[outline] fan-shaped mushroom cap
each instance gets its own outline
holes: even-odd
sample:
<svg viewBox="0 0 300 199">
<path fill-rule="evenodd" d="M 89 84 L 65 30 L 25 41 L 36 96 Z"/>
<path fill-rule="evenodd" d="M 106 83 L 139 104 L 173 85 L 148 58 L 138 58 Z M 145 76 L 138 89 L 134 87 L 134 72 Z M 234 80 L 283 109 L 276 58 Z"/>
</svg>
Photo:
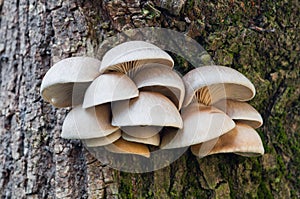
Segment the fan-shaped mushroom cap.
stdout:
<svg viewBox="0 0 300 199">
<path fill-rule="evenodd" d="M 148 138 L 152 137 L 160 132 L 163 127 L 161 126 L 123 126 L 119 128 L 123 129 L 122 130 L 122 131 L 131 136 L 139 138 Z"/>
<path fill-rule="evenodd" d="M 249 125 L 250 126 L 254 128 L 256 128 L 260 127 L 263 123 L 263 122 L 262 118 L 258 111 L 249 104 L 245 102 L 242 102 L 230 100 L 222 100 L 212 105 L 223 111 L 231 118 L 234 120 L 237 120 Z"/>
<path fill-rule="evenodd" d="M 150 152 L 148 147 L 144 144 L 132 142 L 127 141 L 121 138 L 120 139 L 113 143 L 109 145 L 105 146 L 106 150 L 107 150 L 114 153 L 129 154 L 134 154 L 144 156 L 149 158 L 150 156 Z"/>
<path fill-rule="evenodd" d="M 139 126 L 143 125 L 156 126 L 171 126 L 179 128 L 182 128 L 183 123 L 179 113 L 177 109 L 173 103 L 166 97 L 159 93 L 151 92 L 140 92 L 138 97 L 133 99 L 120 101 L 112 102 L 112 114 L 113 116 L 112 121 L 112 125 L 117 126 Z"/>
<path fill-rule="evenodd" d="M 142 41 L 130 41 L 121 44 L 109 50 L 103 57 L 100 69 L 100 73 L 104 73 L 110 71 L 115 71 L 125 73 L 132 69 L 140 67 L 144 64 L 151 63 L 157 63 L 172 67 L 173 67 L 174 62 L 170 55 L 156 46 L 152 44 Z"/>
<path fill-rule="evenodd" d="M 152 64 L 139 70 L 134 74 L 132 79 L 135 83 L 139 89 L 144 90 L 162 93 L 162 94 L 166 96 L 180 109 L 183 102 L 184 97 L 185 93 L 185 89 L 184 84 L 180 76 L 174 71 L 169 67 L 163 66 L 159 64 Z"/>
<path fill-rule="evenodd" d="M 41 94 L 45 101 L 50 103 L 56 107 L 66 107 L 82 103 L 84 94 L 86 89 L 93 80 L 100 74 L 98 70 L 101 63 L 99 60 L 89 57 L 73 57 L 71 58 L 63 59 L 52 66 L 48 71 L 43 79 L 40 90 Z"/>
<path fill-rule="evenodd" d="M 131 136 L 123 132 L 122 134 L 122 138 L 125 140 L 132 142 L 134 142 L 146 144 L 157 146 L 159 146 L 160 142 L 160 136 L 159 134 L 155 134 L 154 136 L 146 138 L 140 138 Z"/>
<path fill-rule="evenodd" d="M 169 132 L 163 132 L 162 139 L 160 148 L 165 149 L 180 148 L 201 143 L 215 138 L 229 131 L 235 127 L 235 123 L 223 112 L 213 107 L 204 106 L 203 104 L 194 103 L 183 109 L 181 114 L 184 124 L 184 128 L 179 130 L 169 129 Z"/>
<path fill-rule="evenodd" d="M 258 156 L 264 154 L 264 150 L 262 142 L 260 137 L 256 131 L 251 127 L 246 124 L 241 123 L 237 123 L 235 128 L 229 132 L 221 136 L 214 141 L 204 142 L 204 143 L 191 146 L 191 150 L 193 154 L 197 156 L 202 157 L 209 155 L 220 153 L 236 153 L 240 155 L 247 156 Z M 212 150 L 202 150 L 202 148 L 209 148 Z"/>
<path fill-rule="evenodd" d="M 118 128 L 111 125 L 111 119 L 110 103 L 104 104 L 88 109 L 83 109 L 80 105 L 71 110 L 66 117 L 63 124 L 61 137 L 68 139 L 87 139 L 103 137 L 115 132 Z"/>
<path fill-rule="evenodd" d="M 186 74 L 183 78 L 185 84 L 186 92 L 185 99 L 183 105 L 185 107 L 191 103 L 192 99 L 196 96 L 200 102 L 209 105 L 214 103 L 222 99 L 232 99 L 240 101 L 245 101 L 249 100 L 253 98 L 255 94 L 255 89 L 252 83 L 242 74 L 236 70 L 228 67 L 220 66 L 204 66 L 195 69 Z"/>
<path fill-rule="evenodd" d="M 88 88 L 85 94 L 83 105 L 83 108 L 86 108 L 105 103 L 115 101 L 133 98 L 138 96 L 138 89 L 134 83 L 127 75 L 115 72 L 113 73 L 109 73 L 100 75 L 100 76 L 93 81 L 93 82 Z"/>
<path fill-rule="evenodd" d="M 82 140 L 83 142 L 84 143 L 85 143 L 87 147 L 97 147 L 107 145 L 112 143 L 119 139 L 121 136 L 121 131 L 119 128 L 118 130 L 108 135 L 108 136 L 96 138 L 86 139 Z"/>
</svg>

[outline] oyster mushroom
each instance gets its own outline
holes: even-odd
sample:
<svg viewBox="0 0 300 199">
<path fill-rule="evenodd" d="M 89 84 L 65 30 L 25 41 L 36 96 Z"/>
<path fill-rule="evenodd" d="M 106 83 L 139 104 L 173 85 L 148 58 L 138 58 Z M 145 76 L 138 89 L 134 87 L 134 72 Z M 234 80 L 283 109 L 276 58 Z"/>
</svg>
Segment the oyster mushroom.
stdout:
<svg viewBox="0 0 300 199">
<path fill-rule="evenodd" d="M 133 98 L 138 96 L 138 89 L 134 83 L 127 75 L 119 73 L 113 72 L 114 73 L 109 73 L 100 75 L 100 76 L 93 81 L 93 82 L 88 88 L 85 94 L 83 105 L 83 108 L 88 108 L 97 105 L 109 102 L 127 99 Z"/>
<path fill-rule="evenodd" d="M 206 105 L 210 105 L 222 99 L 231 99 L 239 101 L 245 101 L 249 100 L 253 98 L 255 94 L 255 89 L 252 83 L 242 74 L 236 70 L 228 67 L 220 66 L 204 66 L 195 69 L 186 74 L 183 78 L 185 85 L 186 90 L 185 99 L 183 105 L 185 107 L 190 104 L 192 100 L 196 98 L 197 101 Z"/>
<path fill-rule="evenodd" d="M 213 107 L 209 107 L 198 103 L 194 103 L 183 109 L 181 114 L 184 124 L 184 128 L 179 130 L 175 129 L 166 129 L 167 132 L 162 133 L 162 139 L 160 147 L 161 149 L 165 149 L 180 148 L 201 143 L 218 137 L 233 129 L 236 126 L 232 119 L 228 117 L 225 113 Z"/>
<path fill-rule="evenodd" d="M 163 127 L 161 126 L 121 126 L 122 131 L 129 135 L 133 137 L 140 138 L 148 138 L 152 137 L 157 134 L 161 131 Z"/>
<path fill-rule="evenodd" d="M 124 73 L 129 73 L 131 70 L 136 69 L 143 65 L 150 63 L 157 63 L 171 67 L 173 67 L 174 62 L 170 55 L 156 46 L 152 44 L 142 41 L 130 41 L 121 44 L 109 50 L 103 57 L 100 69 L 101 74 L 106 72 L 113 71 Z"/>
<path fill-rule="evenodd" d="M 89 57 L 73 57 L 71 58 L 63 59 L 52 66 L 43 78 L 40 90 L 42 96 L 44 100 L 50 103 L 56 107 L 68 107 L 74 105 L 74 106 L 82 103 L 84 94 L 87 88 L 94 79 L 100 74 L 98 70 L 101 63 L 99 60 Z"/>
<path fill-rule="evenodd" d="M 111 125 L 111 119 L 110 104 L 106 103 L 98 106 L 87 109 L 84 109 L 79 106 L 76 107 L 69 112 L 64 121 L 62 128 L 62 133 L 61 137 L 68 139 L 87 139 L 103 137 L 108 135 L 114 132 L 120 128 Z"/>
<path fill-rule="evenodd" d="M 234 120 L 236 120 L 249 125 L 250 126 L 254 128 L 259 128 L 263 123 L 262 117 L 261 116 L 258 111 L 249 104 L 245 102 L 242 102 L 230 100 L 222 100 L 212 105 L 223 111 L 231 118 Z"/>
<path fill-rule="evenodd" d="M 158 92 L 164 95 L 170 99 L 178 108 L 180 111 L 182 105 L 185 93 L 184 83 L 179 75 L 169 67 L 163 66 L 159 64 L 152 64 L 148 66 L 143 68 L 142 68 L 135 73 L 132 78 L 138 88 L 142 91 L 149 91 Z"/>
<path fill-rule="evenodd" d="M 82 140 L 84 144 L 88 147 L 95 147 L 104 146 L 112 143 L 119 139 L 121 136 L 121 131 L 119 128 L 118 130 L 106 136 L 97 138 L 85 139 Z"/>
<path fill-rule="evenodd" d="M 104 146 L 106 150 L 107 150 L 114 153 L 128 154 L 132 154 L 139 155 L 149 158 L 150 156 L 150 152 L 148 147 L 144 144 L 132 142 L 127 141 L 121 138 L 114 143 Z"/>
<path fill-rule="evenodd" d="M 132 142 L 134 142 L 146 144 L 157 146 L 159 146 L 160 142 L 160 136 L 159 134 L 155 134 L 154 136 L 146 138 L 140 138 L 132 136 L 129 135 L 123 132 L 122 134 L 122 138 L 125 140 Z"/>
<path fill-rule="evenodd" d="M 249 157 L 263 155 L 264 153 L 264 148 L 260 137 L 256 131 L 251 127 L 245 124 L 238 122 L 235 128 L 229 132 L 213 140 L 192 146 L 191 145 L 191 150 L 193 154 L 199 157 L 203 157 L 209 155 L 220 153 L 236 153 L 236 154 Z"/>
</svg>

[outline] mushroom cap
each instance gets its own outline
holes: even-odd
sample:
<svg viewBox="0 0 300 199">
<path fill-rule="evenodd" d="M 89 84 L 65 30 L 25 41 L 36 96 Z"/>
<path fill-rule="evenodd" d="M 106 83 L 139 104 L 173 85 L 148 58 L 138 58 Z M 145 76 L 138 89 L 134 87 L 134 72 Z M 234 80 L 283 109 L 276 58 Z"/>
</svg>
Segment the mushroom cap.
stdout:
<svg viewBox="0 0 300 199">
<path fill-rule="evenodd" d="M 108 135 L 108 136 L 96 138 L 86 139 L 82 140 L 84 144 L 88 147 L 97 147 L 107 145 L 112 143 L 119 139 L 121 136 L 121 131 L 119 128 L 118 130 Z"/>
<path fill-rule="evenodd" d="M 140 90 L 142 87 L 142 89 L 150 91 L 157 92 L 161 93 L 166 96 L 180 109 L 183 102 L 184 97 L 185 93 L 185 89 L 184 84 L 180 76 L 174 71 L 169 67 L 164 66 L 159 64 L 148 64 L 150 65 L 139 70 L 134 74 L 132 79 Z"/>
<path fill-rule="evenodd" d="M 152 137 L 160 132 L 163 127 L 161 126 L 124 126 L 120 127 L 125 134 L 138 138 L 148 138 Z"/>
<path fill-rule="evenodd" d="M 88 88 L 85 94 L 83 105 L 83 108 L 88 108 L 97 105 L 109 102 L 128 99 L 132 98 L 137 97 L 139 92 L 138 89 L 134 83 L 127 75 L 115 72 L 111 73 L 103 74 L 96 78 Z"/>
<path fill-rule="evenodd" d="M 94 80 L 100 73 L 99 73 L 98 69 L 101 64 L 101 62 L 97 59 L 89 57 L 73 57 L 71 58 L 64 59 L 58 62 L 51 67 L 43 78 L 40 90 L 41 94 L 45 101 L 50 103 L 56 107 L 66 107 L 82 103 L 85 90 L 89 86 L 90 82 Z"/>
<path fill-rule="evenodd" d="M 132 142 L 134 142 L 146 144 L 157 146 L 159 146 L 160 142 L 160 136 L 159 134 L 155 134 L 154 136 L 146 138 L 140 138 L 131 136 L 123 132 L 122 134 L 122 138 L 125 140 Z"/>
<path fill-rule="evenodd" d="M 231 118 L 234 120 L 237 120 L 250 126 L 254 128 L 258 128 L 262 126 L 263 122 L 262 118 L 259 112 L 253 107 L 249 104 L 245 102 L 242 102 L 230 100 L 222 100 L 212 105 L 223 111 Z"/>
<path fill-rule="evenodd" d="M 235 128 L 229 132 L 223 135 L 218 138 L 213 142 L 206 142 L 192 146 L 191 145 L 191 150 L 193 154 L 197 156 L 202 157 L 209 155 L 220 153 L 234 153 L 245 156 L 258 156 L 264 154 L 264 149 L 262 141 L 260 137 L 256 131 L 251 127 L 249 125 L 238 122 Z M 211 148 L 211 150 L 204 150 L 201 148 Z"/>
<path fill-rule="evenodd" d="M 242 74 L 236 70 L 228 67 L 222 66 L 204 66 L 195 69 L 186 74 L 183 78 L 185 85 L 186 92 L 185 99 L 183 103 L 183 108 L 190 104 L 197 91 L 201 92 L 195 96 L 200 98 L 200 102 L 204 103 L 207 105 L 214 103 L 222 99 L 231 99 L 241 101 L 245 101 L 249 100 L 253 98 L 255 94 L 255 89 L 252 83 Z M 201 99 L 208 99 L 202 102 Z M 200 89 L 206 87 L 206 89 L 202 90 Z M 201 95 L 202 91 L 206 93 Z M 208 97 L 207 95 L 211 95 Z"/>
<path fill-rule="evenodd" d="M 204 106 L 203 104 L 194 103 L 183 109 L 181 114 L 184 124 L 184 128 L 179 130 L 173 129 L 169 129 L 163 133 L 160 148 L 165 149 L 180 148 L 201 143 L 215 138 L 220 136 L 234 128 L 235 124 L 232 119 L 223 112 L 213 107 Z"/>
<path fill-rule="evenodd" d="M 148 63 L 157 63 L 165 65 L 173 68 L 174 62 L 170 55 L 156 46 L 152 44 L 142 41 L 130 41 L 121 44 L 109 50 L 103 57 L 100 69 L 100 73 L 104 73 L 110 71 L 115 71 L 125 73 L 134 68 L 138 68 L 138 67 Z"/>
<path fill-rule="evenodd" d="M 116 153 L 127 154 L 131 154 L 140 155 L 149 158 L 150 156 L 150 152 L 148 147 L 144 144 L 132 142 L 127 141 L 121 138 L 115 142 L 111 144 L 105 146 L 105 149 L 111 152 Z"/>
<path fill-rule="evenodd" d="M 115 132 L 118 128 L 111 125 L 111 119 L 110 104 L 108 103 L 87 109 L 83 109 L 80 105 L 76 107 L 69 112 L 64 121 L 62 128 L 62 133 L 61 137 L 68 139 L 87 139 L 103 137 Z"/>
<path fill-rule="evenodd" d="M 151 92 L 140 92 L 139 97 L 128 100 L 124 100 L 120 101 L 112 102 L 112 114 L 113 116 L 112 121 L 112 125 L 117 126 L 139 126 L 143 125 L 154 126 L 170 126 L 180 128 L 182 128 L 183 124 L 179 112 L 175 106 L 168 98 L 163 95 L 159 93 Z"/>
</svg>

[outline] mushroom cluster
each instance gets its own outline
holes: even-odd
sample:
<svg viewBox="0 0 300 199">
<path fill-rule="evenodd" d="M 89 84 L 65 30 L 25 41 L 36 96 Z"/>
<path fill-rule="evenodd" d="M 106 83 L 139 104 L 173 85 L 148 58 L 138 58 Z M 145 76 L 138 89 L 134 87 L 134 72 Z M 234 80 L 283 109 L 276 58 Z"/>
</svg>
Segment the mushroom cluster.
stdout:
<svg viewBox="0 0 300 199">
<path fill-rule="evenodd" d="M 225 153 L 232 152 L 240 155 L 249 156 L 262 155 L 264 151 L 261 139 L 254 129 L 262 126 L 262 119 L 260 115 L 252 106 L 245 102 L 253 98 L 255 94 L 255 89 L 252 83 L 243 75 L 234 69 L 222 66 L 206 66 L 194 69 L 181 78 L 173 69 L 174 61 L 166 52 L 154 45 L 143 41 L 131 41 L 119 45 L 113 48 L 106 53 L 101 61 L 97 59 L 88 57 L 74 57 L 61 60 L 49 69 L 42 82 L 41 89 L 41 94 L 44 100 L 56 107 L 73 107 L 65 119 L 63 124 L 61 137 L 68 139 L 81 139 L 87 147 L 105 147 L 109 152 L 123 154 L 132 154 L 150 157 L 151 150 L 162 149 L 171 149 L 191 146 L 192 153 L 199 157 L 219 153 Z"/>
<path fill-rule="evenodd" d="M 186 93 L 181 114 L 184 124 L 184 128 L 178 130 L 168 129 L 162 138 L 161 149 L 169 149 L 190 146 L 193 154 L 199 157 L 203 157 L 209 155 L 219 153 L 234 153 L 245 156 L 253 156 L 262 155 L 264 151 L 263 145 L 260 137 L 254 129 L 260 127 L 263 121 L 261 115 L 249 104 L 245 102 L 251 99 L 255 96 L 255 89 L 252 83 L 242 74 L 234 69 L 222 66 L 203 66 L 195 69 L 186 74 L 183 78 L 185 85 Z"/>
<path fill-rule="evenodd" d="M 146 157 L 150 157 L 149 145 L 160 146 L 160 133 L 163 127 L 182 128 L 183 124 L 179 111 L 182 105 L 185 94 L 184 84 L 180 76 L 172 69 L 174 64 L 173 60 L 167 53 L 156 46 L 142 41 L 130 41 L 117 46 L 108 51 L 104 56 L 102 61 L 93 58 L 85 57 L 77 57 L 65 59 L 57 63 L 48 71 L 43 80 L 41 87 L 41 94 L 45 100 L 49 102 L 56 107 L 66 107 L 73 106 L 73 108 L 66 117 L 63 124 L 61 137 L 68 139 L 80 139 L 85 143 L 87 147 L 95 147 L 104 146 L 108 151 L 116 153 L 124 153 L 141 155 Z"/>
</svg>

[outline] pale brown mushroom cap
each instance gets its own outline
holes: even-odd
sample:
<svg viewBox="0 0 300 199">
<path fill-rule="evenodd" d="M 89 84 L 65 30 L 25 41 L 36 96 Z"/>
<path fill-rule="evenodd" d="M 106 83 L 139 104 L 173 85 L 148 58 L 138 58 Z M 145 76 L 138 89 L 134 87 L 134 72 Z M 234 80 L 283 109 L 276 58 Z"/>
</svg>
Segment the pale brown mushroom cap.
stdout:
<svg viewBox="0 0 300 199">
<path fill-rule="evenodd" d="M 146 144 L 157 146 L 159 146 L 160 142 L 160 136 L 159 134 L 155 134 L 154 136 L 146 138 L 140 138 L 131 136 L 123 132 L 122 133 L 122 138 L 125 140 L 132 142 L 134 142 Z"/>
<path fill-rule="evenodd" d="M 114 143 L 104 146 L 106 150 L 107 150 L 114 153 L 128 154 L 132 154 L 139 155 L 149 158 L 150 156 L 150 152 L 148 147 L 144 144 L 132 142 L 127 141 L 121 138 Z"/>
<path fill-rule="evenodd" d="M 112 114 L 113 116 L 112 121 L 112 125 L 117 126 L 139 126 L 143 125 L 154 126 L 170 126 L 174 127 L 181 128 L 183 124 L 179 112 L 174 104 L 166 97 L 159 93 L 151 92 L 140 92 L 139 97 L 127 100 L 112 102 Z"/>
<path fill-rule="evenodd" d="M 104 137 L 95 138 L 87 139 L 82 140 L 84 144 L 88 147 L 95 147 L 104 146 L 112 143 L 119 139 L 121 136 L 121 131 L 119 128 L 118 130 Z"/>
<path fill-rule="evenodd" d="M 95 79 L 91 85 L 88 88 L 85 94 L 83 105 L 83 108 L 86 108 L 105 103 L 110 102 L 121 100 L 129 99 L 132 98 L 137 97 L 139 92 L 138 89 L 134 83 L 127 75 L 115 72 L 111 73 L 109 73 L 100 75 L 99 77 Z"/>
<path fill-rule="evenodd" d="M 83 109 L 80 105 L 71 110 L 66 117 L 63 124 L 61 137 L 68 139 L 87 139 L 103 137 L 108 135 L 118 130 L 118 127 L 112 126 L 111 123 L 111 119 L 110 104 L 108 103 L 87 109 Z"/>
<path fill-rule="evenodd" d="M 94 79 L 100 74 L 98 70 L 101 63 L 98 59 L 93 58 L 89 57 L 74 57 L 70 58 L 64 59 L 58 62 L 51 67 L 43 78 L 40 90 L 41 94 L 45 101 L 50 103 L 56 107 L 66 107 L 82 103 L 85 90 Z"/>
<path fill-rule="evenodd" d="M 262 141 L 260 137 L 256 131 L 251 127 L 245 124 L 238 122 L 235 128 L 229 132 L 221 136 L 213 142 L 209 141 L 204 143 L 191 146 L 191 150 L 193 154 L 199 157 L 203 157 L 209 155 L 220 153 L 234 153 L 245 156 L 258 156 L 264 154 L 264 149 Z M 211 148 L 211 150 L 205 150 L 205 148 Z"/>
<path fill-rule="evenodd" d="M 171 67 L 173 68 L 174 62 L 170 55 L 156 46 L 152 44 L 142 41 L 130 41 L 121 44 L 109 50 L 103 57 L 100 69 L 100 74 L 111 71 L 115 71 L 125 73 L 132 69 L 140 67 L 144 64 L 151 63 L 157 63 Z"/>
<path fill-rule="evenodd" d="M 147 138 L 152 137 L 157 134 L 161 131 L 163 127 L 161 126 L 121 126 L 122 131 L 131 136 L 139 138 Z"/>
<path fill-rule="evenodd" d="M 180 109 L 182 105 L 185 93 L 185 89 L 184 84 L 180 76 L 174 71 L 169 67 L 164 66 L 159 64 L 149 64 L 149 66 L 140 69 L 133 75 L 132 79 L 140 90 L 144 90 L 149 91 L 158 92 L 166 96 Z"/>
<path fill-rule="evenodd" d="M 223 112 L 213 107 L 204 106 L 203 104 L 194 103 L 183 109 L 181 114 L 184 124 L 184 128 L 179 130 L 173 129 L 168 132 L 163 133 L 160 148 L 165 149 L 180 148 L 201 143 L 215 138 L 220 136 L 234 128 L 235 124 L 232 119 Z"/>
<path fill-rule="evenodd" d="M 254 128 L 258 128 L 262 126 L 263 122 L 262 118 L 259 112 L 249 104 L 245 102 L 242 102 L 230 100 L 222 100 L 212 105 L 223 111 L 231 118 L 234 120 L 237 120 L 250 126 Z"/>
<path fill-rule="evenodd" d="M 186 93 L 184 102 L 182 107 L 186 107 L 189 103 L 190 104 L 193 98 L 197 95 L 198 99 L 202 103 L 209 105 L 214 103 L 222 99 L 231 99 L 241 101 L 245 101 L 249 100 L 253 98 L 255 94 L 255 89 L 252 83 L 242 74 L 236 70 L 228 67 L 220 66 L 204 66 L 195 69 L 186 74 L 183 78 L 185 85 Z M 207 93 L 203 95 L 202 92 Z M 195 93 L 198 91 L 199 93 Z"/>
</svg>

